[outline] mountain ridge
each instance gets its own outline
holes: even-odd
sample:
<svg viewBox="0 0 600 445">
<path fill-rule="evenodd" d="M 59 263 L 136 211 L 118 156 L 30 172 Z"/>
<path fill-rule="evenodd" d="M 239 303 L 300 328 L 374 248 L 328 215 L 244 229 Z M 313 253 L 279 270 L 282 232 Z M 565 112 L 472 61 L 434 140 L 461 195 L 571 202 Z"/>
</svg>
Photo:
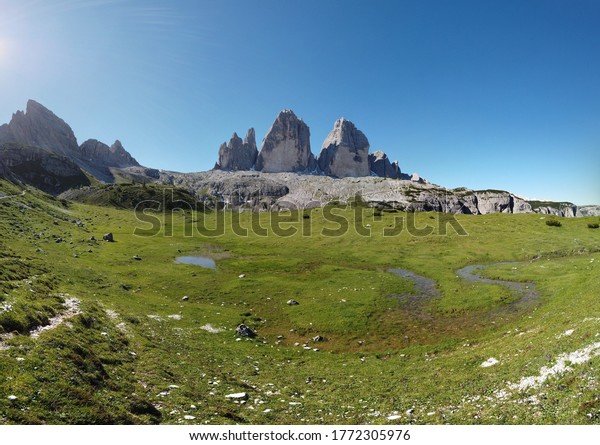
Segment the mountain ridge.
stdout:
<svg viewBox="0 0 600 445">
<path fill-rule="evenodd" d="M 218 161 L 212 171 L 197 173 L 180 173 L 148 168 L 140 165 L 118 139 L 110 146 L 95 139 L 88 139 L 80 145 L 70 126 L 46 107 L 30 99 L 25 110 L 15 112 L 10 122 L 0 126 L 0 144 L 16 144 L 23 153 L 15 152 L 15 145 L 3 149 L 0 165 L 0 175 L 10 180 L 28 183 L 55 195 L 69 188 L 91 185 L 85 172 L 102 182 L 153 182 L 183 187 L 201 198 L 211 195 L 207 201 L 220 200 L 223 206 L 256 210 L 280 210 L 292 206 L 304 208 L 347 199 L 358 195 L 370 205 L 409 211 L 437 211 L 451 213 L 485 214 L 491 212 L 520 213 L 535 213 L 563 216 L 578 216 L 577 206 L 569 202 L 559 203 L 528 201 L 506 191 L 475 191 L 462 188 L 452 190 L 430 183 L 419 176 L 402 173 L 398 161 L 391 162 L 381 149 L 369 154 L 369 140 L 350 120 L 340 118 L 324 142 L 317 158 L 310 149 L 310 128 L 288 108 L 280 112 L 258 149 L 253 128 L 249 129 L 244 141 L 235 132 L 228 143 L 221 144 Z M 32 158 L 39 163 L 36 179 L 24 173 Z M 588 206 L 583 215 L 600 214 L 598 206 Z M 55 166 L 64 162 L 66 175 L 61 182 L 62 169 Z M 53 185 L 44 184 L 43 175 L 51 176 Z"/>
</svg>

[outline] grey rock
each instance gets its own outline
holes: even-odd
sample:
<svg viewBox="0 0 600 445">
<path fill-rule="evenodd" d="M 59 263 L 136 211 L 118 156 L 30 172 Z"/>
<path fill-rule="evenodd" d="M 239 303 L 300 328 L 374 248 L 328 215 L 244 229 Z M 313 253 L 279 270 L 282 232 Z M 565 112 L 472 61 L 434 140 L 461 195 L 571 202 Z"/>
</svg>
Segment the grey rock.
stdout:
<svg viewBox="0 0 600 445">
<path fill-rule="evenodd" d="M 368 154 L 369 144 L 368 140 L 364 134 L 356 128 L 354 124 L 348 120 L 341 118 L 335 122 L 333 130 L 327 137 L 323 143 L 321 151 L 318 157 L 318 165 L 321 171 L 327 175 L 340 178 L 347 177 L 361 177 L 370 175 Z"/>
<path fill-rule="evenodd" d="M 278 115 L 263 141 L 256 162 L 256 170 L 266 172 L 299 172 L 313 170 L 317 167 L 310 145 L 310 128 L 290 110 L 283 110 Z"/>
<path fill-rule="evenodd" d="M 256 162 L 258 154 L 254 129 L 250 127 L 243 142 L 236 132 L 234 133 L 228 144 L 223 143 L 219 150 L 219 158 L 215 168 L 218 169 L 231 171 L 244 170 L 251 170 L 254 166 Z"/>
<path fill-rule="evenodd" d="M 134 255 L 132 258 L 133 260 L 140 261 L 143 259 L 137 255 Z"/>
<path fill-rule="evenodd" d="M 199 173 L 182 174 L 171 172 L 167 174 L 161 172 L 161 181 L 199 193 L 207 193 L 221 205 L 240 210 L 249 209 L 254 211 L 292 209 L 305 209 L 321 207 L 333 201 L 344 203 L 350 202 L 358 195 L 370 206 L 388 210 L 441 212 L 455 214 L 481 214 L 493 212 L 516 213 L 532 213 L 533 210 L 528 202 L 506 191 L 475 191 L 464 188 L 448 189 L 425 181 L 415 182 L 403 178 L 391 181 L 377 176 L 337 178 L 321 175 L 311 175 L 291 173 L 232 172 L 212 171 Z M 306 213 L 298 212 L 299 218 Z"/>
<path fill-rule="evenodd" d="M 291 299 L 287 301 L 287 305 L 293 306 L 294 305 L 299 305 L 299 302 L 293 299 Z"/>
<path fill-rule="evenodd" d="M 70 126 L 45 107 L 33 100 L 28 100 L 25 112 L 21 111 L 14 112 L 10 123 L 0 126 L 0 142 L 16 142 L 25 145 L 46 149 L 55 153 L 69 156 L 78 151 L 78 147 L 77 140 Z"/>
<path fill-rule="evenodd" d="M 79 164 L 86 170 L 102 181 L 111 182 L 114 180 L 114 176 L 110 169 L 115 168 L 139 167 L 139 163 L 123 148 L 122 144 L 118 139 L 111 147 L 95 139 L 87 139 L 79 148 L 79 153 L 76 155 L 79 160 Z"/>
<path fill-rule="evenodd" d="M 110 232 L 103 235 L 103 240 L 109 242 L 114 242 L 114 237 L 112 233 Z"/>
<path fill-rule="evenodd" d="M 369 170 L 373 173 L 380 177 L 395 179 L 398 179 L 400 176 L 400 169 L 396 160 L 394 163 L 390 163 L 388 156 L 382 151 L 376 151 L 368 155 L 369 165 Z"/>
<path fill-rule="evenodd" d="M 500 213 L 531 213 L 532 210 L 530 205 L 525 201 L 507 192 L 503 191 L 488 190 L 486 191 L 475 191 L 474 194 L 476 198 L 477 209 L 479 214 Z"/>
<path fill-rule="evenodd" d="M 600 216 L 600 205 L 588 205 L 584 206 L 579 206 L 577 210 L 577 216 L 583 217 L 588 216 Z"/>
<path fill-rule="evenodd" d="M 0 126 L 0 144 L 10 142 L 43 149 L 50 153 L 64 157 L 102 181 L 109 182 L 115 181 L 110 168 L 123 168 L 140 165 L 123 147 L 118 140 L 110 147 L 96 140 L 91 139 L 78 146 L 77 140 L 70 126 L 63 120 L 42 105 L 30 99 L 25 112 L 21 111 L 14 113 L 10 122 Z M 4 169 L 0 165 L 0 172 Z"/>
</svg>

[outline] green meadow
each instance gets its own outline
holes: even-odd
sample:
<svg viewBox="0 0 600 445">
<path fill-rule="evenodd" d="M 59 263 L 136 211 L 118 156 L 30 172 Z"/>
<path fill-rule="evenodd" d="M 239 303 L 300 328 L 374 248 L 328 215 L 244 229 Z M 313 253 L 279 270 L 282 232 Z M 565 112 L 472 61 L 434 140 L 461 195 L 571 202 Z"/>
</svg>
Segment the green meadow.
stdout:
<svg viewBox="0 0 600 445">
<path fill-rule="evenodd" d="M 560 218 L 560 227 L 545 224 L 551 217 L 534 214 L 449 215 L 430 213 L 379 212 L 358 204 L 275 214 L 203 210 L 134 213 L 131 209 L 114 207 L 109 200 L 85 204 L 68 202 L 0 180 L 0 424 L 446 424 L 577 424 L 600 423 L 600 229 L 593 228 L 600 218 Z M 521 293 L 499 284 L 468 282 L 456 274 L 460 268 L 475 264 L 492 266 L 481 269 L 486 278 L 534 284 L 536 299 L 520 305 Z M 396 267 L 436 281 L 437 296 L 422 296 L 412 280 L 388 272 Z M 176 257 L 196 255 L 215 259 L 216 269 L 175 263 Z M 242 322 L 256 332 L 256 338 L 238 337 L 234 329 Z M 113 232 L 115 242 L 104 242 L 102 235 Z M 65 317 L 65 302 L 77 300 Z M 164 190 L 149 185 L 157 196 Z M 246 393 L 237 399 L 227 395 Z"/>
</svg>

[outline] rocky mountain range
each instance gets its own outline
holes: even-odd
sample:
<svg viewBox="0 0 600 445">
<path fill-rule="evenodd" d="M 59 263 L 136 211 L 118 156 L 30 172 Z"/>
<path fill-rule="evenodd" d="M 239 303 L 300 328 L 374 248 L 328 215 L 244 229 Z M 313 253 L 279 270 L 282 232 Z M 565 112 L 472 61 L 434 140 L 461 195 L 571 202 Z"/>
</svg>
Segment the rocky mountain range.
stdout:
<svg viewBox="0 0 600 445">
<path fill-rule="evenodd" d="M 92 138 L 79 145 L 70 126 L 41 104 L 30 99 L 25 111 L 16 111 L 9 123 L 0 126 L 0 176 L 12 181 L 25 183 L 56 195 L 73 188 L 90 186 L 92 180 L 108 183 L 117 182 L 153 182 L 183 187 L 210 206 L 216 203 L 233 209 L 270 210 L 316 207 L 335 201 L 344 202 L 359 198 L 368 205 L 408 211 L 434 211 L 451 213 L 484 214 L 493 212 L 514 213 L 535 213 L 565 216 L 583 216 L 600 215 L 600 206 L 579 208 L 571 203 L 528 201 L 505 191 L 486 190 L 448 189 L 428 182 L 416 174 L 408 175 L 402 172 L 397 161 L 391 162 L 383 151 L 369 152 L 370 145 L 366 136 L 349 120 L 342 118 L 335 122 L 333 129 L 322 144 L 319 155 L 315 157 L 311 150 L 310 130 L 307 124 L 290 110 L 280 111 L 258 150 L 254 128 L 250 128 L 243 141 L 236 133 L 219 148 L 217 161 L 213 170 L 199 173 L 178 173 L 142 167 L 117 139 L 111 146 Z"/>
<path fill-rule="evenodd" d="M 118 140 L 111 146 L 93 139 L 86 141 L 79 146 L 71 127 L 63 120 L 42 105 L 35 101 L 29 100 L 25 111 L 18 111 L 14 113 L 10 122 L 0 126 L 0 144 L 11 143 L 17 143 L 23 146 L 23 150 L 33 147 L 44 150 L 55 155 L 63 156 L 71 161 L 84 171 L 104 182 L 111 182 L 116 179 L 110 169 L 115 168 L 136 167 L 140 164 L 126 151 Z M 8 161 L 13 164 L 19 160 L 15 158 Z"/>
</svg>

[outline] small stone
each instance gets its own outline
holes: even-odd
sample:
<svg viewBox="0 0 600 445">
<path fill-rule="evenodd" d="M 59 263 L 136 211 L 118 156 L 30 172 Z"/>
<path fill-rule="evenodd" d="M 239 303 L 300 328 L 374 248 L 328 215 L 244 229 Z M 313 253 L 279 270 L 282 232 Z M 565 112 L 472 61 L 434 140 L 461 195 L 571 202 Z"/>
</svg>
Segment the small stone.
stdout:
<svg viewBox="0 0 600 445">
<path fill-rule="evenodd" d="M 193 420 L 197 417 L 190 415 L 185 415 L 184 418 L 186 420 Z"/>
<path fill-rule="evenodd" d="M 225 397 L 229 399 L 236 400 L 247 400 L 248 398 L 248 394 L 244 392 L 240 392 L 242 393 L 234 393 L 226 395 Z"/>
<path fill-rule="evenodd" d="M 7 398 L 9 399 L 7 400 L 13 401 L 17 400 L 17 396 L 13 395 L 9 395 Z"/>
<path fill-rule="evenodd" d="M 131 258 L 137 261 L 141 261 L 143 259 L 137 255 L 135 255 Z"/>
<path fill-rule="evenodd" d="M 318 335 L 312 338 L 313 342 L 323 342 L 325 340 L 323 336 Z"/>
<path fill-rule="evenodd" d="M 109 242 L 114 242 L 114 237 L 112 233 L 110 232 L 103 235 L 103 240 Z"/>
<path fill-rule="evenodd" d="M 387 420 L 397 420 L 401 418 L 401 416 L 399 415 L 391 415 L 387 417 Z"/>
<path fill-rule="evenodd" d="M 189 296 L 183 296 L 182 299 L 182 301 L 187 301 L 189 300 Z"/>
<path fill-rule="evenodd" d="M 242 279 L 240 278 L 244 278 L 247 276 L 245 274 L 241 274 L 237 277 L 239 278 Z"/>
<path fill-rule="evenodd" d="M 291 299 L 287 301 L 287 304 L 291 306 L 295 305 L 299 305 L 299 302 L 295 300 Z"/>
</svg>

